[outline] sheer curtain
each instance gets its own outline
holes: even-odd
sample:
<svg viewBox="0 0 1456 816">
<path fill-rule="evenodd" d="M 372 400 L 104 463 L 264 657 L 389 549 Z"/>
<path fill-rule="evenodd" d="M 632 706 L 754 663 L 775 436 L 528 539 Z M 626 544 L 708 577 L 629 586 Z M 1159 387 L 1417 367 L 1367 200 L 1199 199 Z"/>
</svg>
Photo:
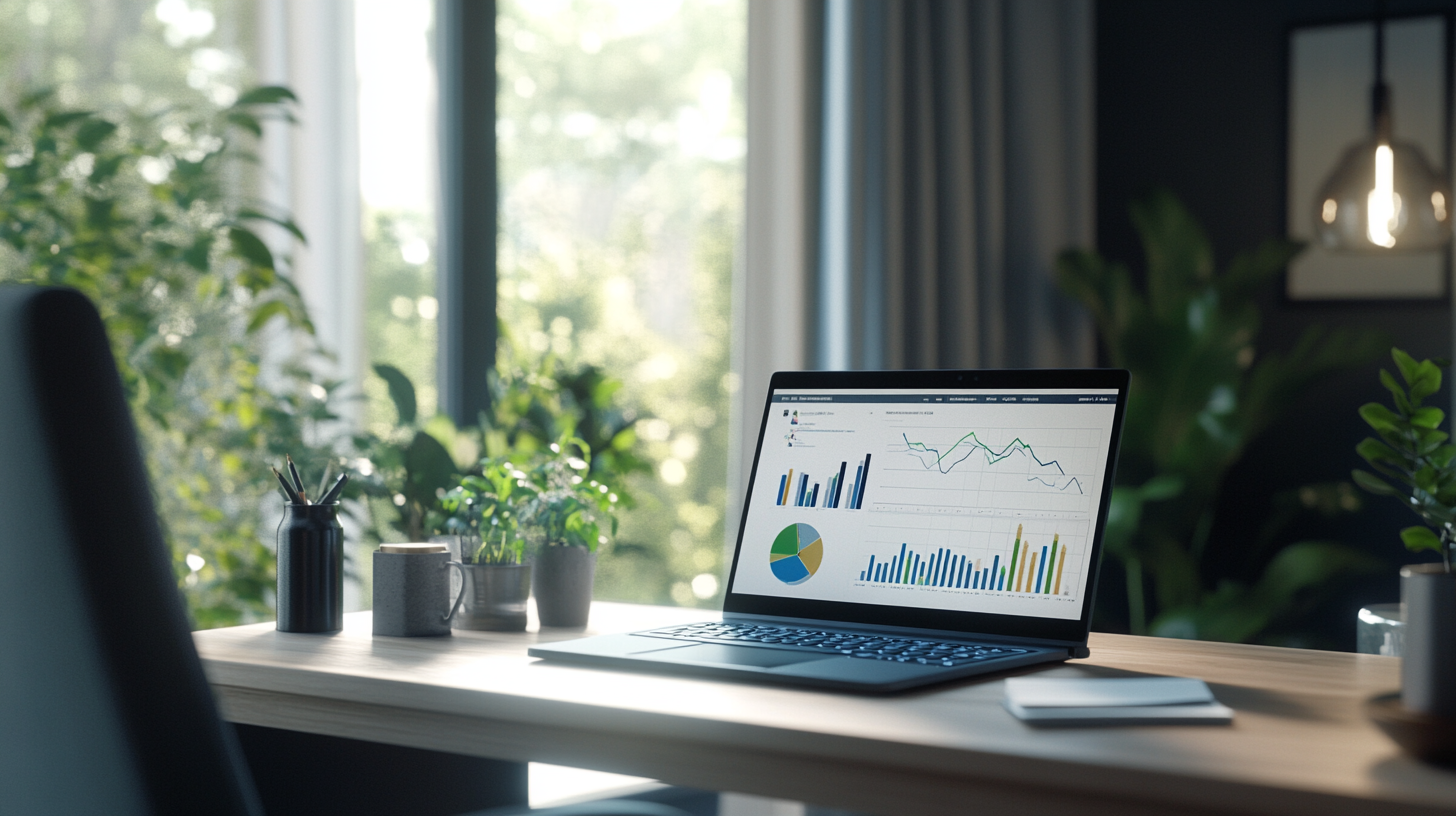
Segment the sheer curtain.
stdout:
<svg viewBox="0 0 1456 816">
<path fill-rule="evenodd" d="M 258 73 L 261 83 L 289 86 L 299 98 L 298 123 L 292 127 L 278 122 L 266 125 L 262 148 L 262 197 L 280 210 L 290 212 L 308 239 L 305 245 L 281 230 L 272 230 L 267 237 L 274 253 L 293 257 L 293 275 L 308 307 L 322 345 L 338 356 L 335 370 L 323 373 L 357 384 L 365 371 L 363 323 L 363 284 L 359 178 L 358 95 L 354 47 L 354 0 L 311 0 L 305 3 L 264 0 L 258 6 L 259 48 Z M 338 407 L 351 422 L 359 420 L 360 402 L 340 400 Z"/>
<path fill-rule="evenodd" d="M 1090 321 L 1054 287 L 1054 258 L 1062 248 L 1094 242 L 1093 2 L 1085 0 L 750 0 L 746 243 L 735 284 L 735 429 L 725 544 L 732 552 L 769 374 L 778 368 L 838 369 L 1086 366 L 1096 362 Z"/>
<path fill-rule="evenodd" d="M 829 0 L 825 7 L 825 40 L 820 234 L 814 360 L 822 368 L 1042 367 L 1091 365 L 1096 355 L 1090 325 L 1078 308 L 1056 290 L 1052 268 L 1058 250 L 1093 242 L 1093 8 L 1091 0 L 911 0 L 891 4 L 865 0 Z"/>
</svg>

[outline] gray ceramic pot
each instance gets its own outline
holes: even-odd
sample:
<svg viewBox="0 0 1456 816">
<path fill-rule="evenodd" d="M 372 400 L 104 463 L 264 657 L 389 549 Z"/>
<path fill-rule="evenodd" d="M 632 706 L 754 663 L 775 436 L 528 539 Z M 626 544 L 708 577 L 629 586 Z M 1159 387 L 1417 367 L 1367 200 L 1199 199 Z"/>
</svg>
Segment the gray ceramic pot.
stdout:
<svg viewBox="0 0 1456 816">
<path fill-rule="evenodd" d="M 1456 717 L 1456 575 L 1446 573 L 1440 563 L 1405 566 L 1401 571 L 1402 608 L 1405 625 L 1402 664 L 1402 696 L 1404 706 L 1410 711 L 1445 717 Z"/>
<path fill-rule="evenodd" d="M 539 619 L 543 627 L 583 629 L 587 624 L 590 610 L 596 555 L 584 548 L 575 546 L 546 546 L 540 548 L 535 557 L 534 591 Z"/>
<path fill-rule="evenodd" d="M 531 565 L 477 564 L 465 564 L 462 570 L 466 586 L 461 604 L 452 621 L 452 627 L 460 629 L 494 631 L 524 631 L 527 619 L 526 606 L 531 587 Z"/>
</svg>

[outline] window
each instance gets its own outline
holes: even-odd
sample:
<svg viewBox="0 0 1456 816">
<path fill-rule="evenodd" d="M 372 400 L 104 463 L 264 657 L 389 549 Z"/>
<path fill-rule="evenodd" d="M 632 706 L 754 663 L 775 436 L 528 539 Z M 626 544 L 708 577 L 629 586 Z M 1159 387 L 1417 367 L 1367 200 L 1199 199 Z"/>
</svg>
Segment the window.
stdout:
<svg viewBox="0 0 1456 816">
<path fill-rule="evenodd" d="M 743 94 L 746 54 L 746 0 L 543 2 L 504 1 L 498 8 L 498 135 L 500 184 L 499 312 L 507 340 L 527 355 L 554 355 L 567 365 L 596 364 L 626 384 L 618 397 L 641 417 L 636 428 L 656 471 L 631 485 L 639 506 L 625 513 L 619 537 L 598 562 L 597 598 L 710 605 L 719 599 L 727 470 L 731 280 L 742 215 L 745 131 Z"/>
<path fill-rule="evenodd" d="M 383 362 L 402 370 L 415 385 L 420 416 L 434 416 L 438 404 L 435 367 L 439 305 L 435 296 L 435 205 L 436 82 L 431 45 L 434 5 L 428 0 L 355 0 L 356 57 L 359 93 L 360 183 L 364 245 L 365 363 Z M 368 399 L 364 421 L 384 436 L 396 417 L 383 380 L 367 374 L 363 384 Z"/>
</svg>

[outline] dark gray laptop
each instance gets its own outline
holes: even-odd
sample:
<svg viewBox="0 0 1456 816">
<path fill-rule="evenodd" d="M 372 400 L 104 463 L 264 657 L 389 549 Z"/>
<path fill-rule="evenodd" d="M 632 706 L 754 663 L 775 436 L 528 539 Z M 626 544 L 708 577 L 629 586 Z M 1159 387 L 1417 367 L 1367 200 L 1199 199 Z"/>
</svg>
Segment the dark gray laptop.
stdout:
<svg viewBox="0 0 1456 816">
<path fill-rule="evenodd" d="M 781 372 L 772 377 L 720 621 L 534 646 L 531 656 L 609 667 L 714 676 L 870 692 L 887 692 L 1038 663 L 1084 657 L 1128 384 L 1128 373 L 1120 370 L 1026 370 L 1020 371 Z"/>
</svg>

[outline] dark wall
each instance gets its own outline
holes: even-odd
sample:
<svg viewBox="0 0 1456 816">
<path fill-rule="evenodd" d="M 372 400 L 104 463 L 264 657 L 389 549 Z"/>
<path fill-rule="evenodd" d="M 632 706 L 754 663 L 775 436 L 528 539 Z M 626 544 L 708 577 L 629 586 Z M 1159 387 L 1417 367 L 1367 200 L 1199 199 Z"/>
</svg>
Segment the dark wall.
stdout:
<svg viewBox="0 0 1456 816">
<path fill-rule="evenodd" d="M 1237 252 L 1284 233 L 1287 38 L 1291 27 L 1369 17 L 1373 2 L 1277 0 L 1271 2 L 1102 0 L 1097 5 L 1097 240 L 1102 254 L 1139 266 L 1143 254 L 1128 218 L 1128 202 L 1156 186 L 1173 190 L 1205 225 L 1221 267 Z M 1367 433 L 1355 410 L 1363 402 L 1388 399 L 1375 372 L 1392 364 L 1385 357 L 1340 375 L 1312 390 L 1291 415 L 1258 440 L 1230 475 L 1217 515 L 1214 540 L 1248 534 L 1266 515 L 1272 496 L 1311 483 L 1347 479 L 1350 469 L 1362 464 L 1352 449 Z M 1397 565 L 1416 560 L 1401 548 L 1396 531 L 1417 521 L 1391 500 L 1365 496 L 1365 509 L 1333 520 L 1314 514 L 1302 515 L 1288 538 L 1336 538 L 1361 547 L 1385 563 L 1376 573 L 1347 583 L 1324 603 L 1306 610 L 1282 633 L 1289 642 L 1354 649 L 1354 613 L 1360 605 L 1398 599 Z M 1266 303 L 1261 350 L 1286 350 L 1312 324 L 1376 329 L 1417 357 L 1451 357 L 1453 344 L 1451 306 L 1447 301 L 1405 302 L 1293 303 L 1272 292 Z M 1389 14 L 1456 13 L 1456 2 L 1390 2 Z M 1445 393 L 1437 404 L 1450 407 Z"/>
</svg>

